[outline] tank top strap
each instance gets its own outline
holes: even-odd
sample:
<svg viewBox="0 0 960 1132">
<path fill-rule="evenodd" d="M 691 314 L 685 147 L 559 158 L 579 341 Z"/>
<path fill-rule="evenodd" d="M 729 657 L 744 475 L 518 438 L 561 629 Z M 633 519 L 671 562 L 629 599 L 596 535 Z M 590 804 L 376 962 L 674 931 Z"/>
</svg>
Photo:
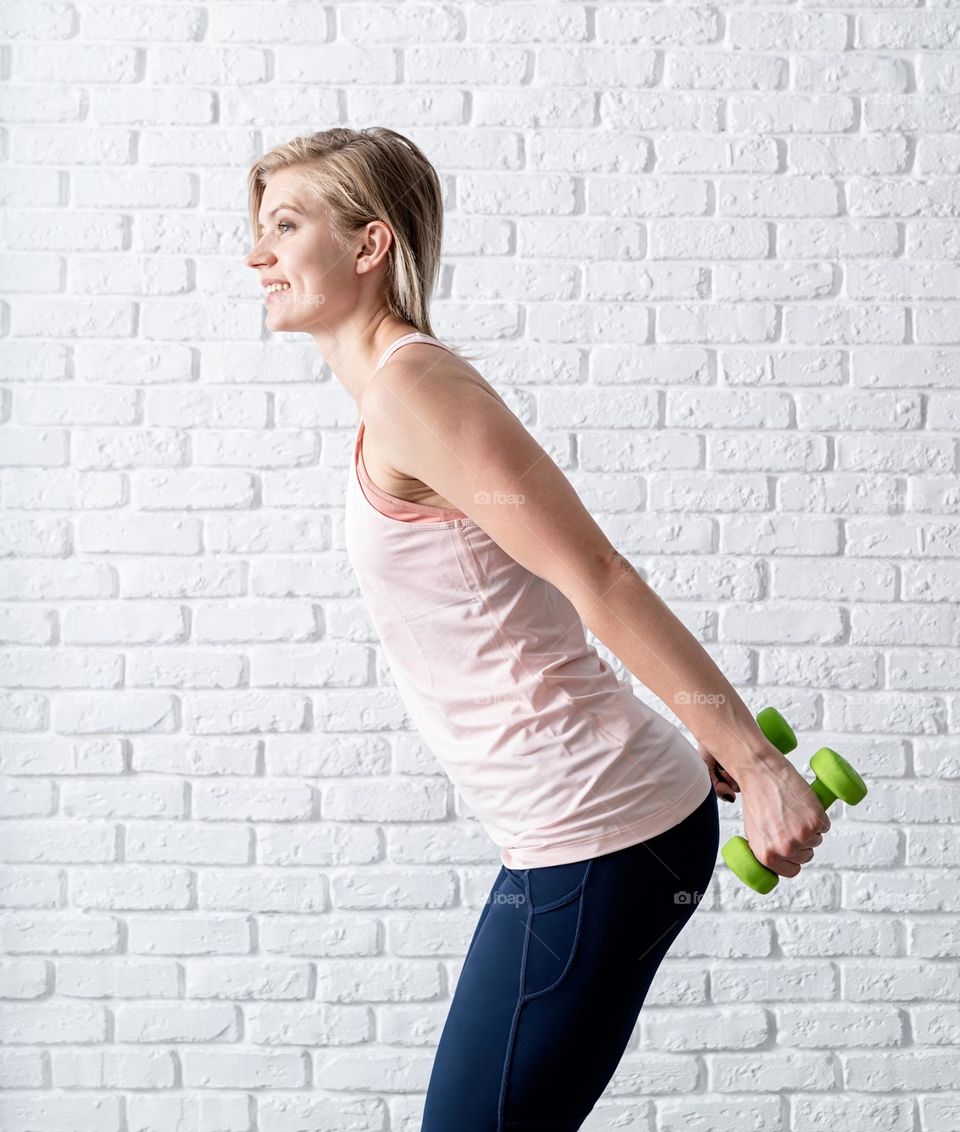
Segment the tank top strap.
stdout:
<svg viewBox="0 0 960 1132">
<path fill-rule="evenodd" d="M 416 340 L 420 340 L 432 343 L 442 347 L 444 349 L 450 349 L 437 339 L 421 332 L 412 332 L 395 340 L 386 348 L 376 366 L 374 372 L 378 371 L 386 362 L 393 352 L 401 346 L 409 342 Z"/>
</svg>

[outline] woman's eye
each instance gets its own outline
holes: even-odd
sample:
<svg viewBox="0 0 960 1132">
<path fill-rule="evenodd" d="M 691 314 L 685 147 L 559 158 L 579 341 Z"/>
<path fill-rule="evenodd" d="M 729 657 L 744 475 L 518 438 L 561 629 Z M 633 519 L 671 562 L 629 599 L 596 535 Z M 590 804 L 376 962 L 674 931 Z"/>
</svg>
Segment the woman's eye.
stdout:
<svg viewBox="0 0 960 1132">
<path fill-rule="evenodd" d="M 285 227 L 292 228 L 296 227 L 294 225 L 288 222 L 279 222 L 276 229 L 281 230 Z"/>
</svg>

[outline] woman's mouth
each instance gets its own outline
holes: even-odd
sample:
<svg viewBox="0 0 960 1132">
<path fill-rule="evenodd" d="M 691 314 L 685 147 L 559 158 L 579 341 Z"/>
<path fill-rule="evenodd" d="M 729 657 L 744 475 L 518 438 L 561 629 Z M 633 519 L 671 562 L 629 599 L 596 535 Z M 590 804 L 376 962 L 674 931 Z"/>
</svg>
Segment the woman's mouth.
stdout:
<svg viewBox="0 0 960 1132">
<path fill-rule="evenodd" d="M 270 304 L 277 301 L 288 292 L 291 290 L 290 284 L 278 287 L 273 286 L 265 292 L 265 304 Z"/>
</svg>

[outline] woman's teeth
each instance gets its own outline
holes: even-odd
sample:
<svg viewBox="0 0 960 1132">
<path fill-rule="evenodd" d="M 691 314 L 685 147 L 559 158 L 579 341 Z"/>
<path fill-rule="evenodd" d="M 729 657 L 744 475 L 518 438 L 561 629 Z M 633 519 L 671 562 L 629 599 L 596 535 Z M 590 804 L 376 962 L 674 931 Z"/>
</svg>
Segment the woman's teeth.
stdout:
<svg viewBox="0 0 960 1132">
<path fill-rule="evenodd" d="M 279 283 L 274 283 L 266 287 L 265 290 L 268 294 L 283 290 L 290 290 L 290 284 L 286 283 L 281 284 Z"/>
</svg>

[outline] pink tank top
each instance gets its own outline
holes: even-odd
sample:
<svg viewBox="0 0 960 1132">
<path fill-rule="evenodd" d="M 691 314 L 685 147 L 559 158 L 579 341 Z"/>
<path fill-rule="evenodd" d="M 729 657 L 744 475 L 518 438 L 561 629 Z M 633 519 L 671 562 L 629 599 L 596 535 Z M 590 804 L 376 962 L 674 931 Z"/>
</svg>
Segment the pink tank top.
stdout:
<svg viewBox="0 0 960 1132">
<path fill-rule="evenodd" d="M 587 642 L 584 625 L 574 606 L 556 587 L 518 564 L 475 521 L 462 512 L 411 503 L 386 493 L 371 481 L 362 460 L 363 419 L 356 434 L 346 496 L 345 545 L 398 690 L 411 720 L 468 807 L 498 847 L 502 864 L 519 869 L 568 863 L 611 852 L 655 836 L 692 814 L 712 788 L 706 765 L 680 731 L 640 699 Z M 419 340 L 447 349 L 434 338 L 414 332 L 394 340 L 381 357 L 376 370 L 402 345 Z"/>
</svg>

